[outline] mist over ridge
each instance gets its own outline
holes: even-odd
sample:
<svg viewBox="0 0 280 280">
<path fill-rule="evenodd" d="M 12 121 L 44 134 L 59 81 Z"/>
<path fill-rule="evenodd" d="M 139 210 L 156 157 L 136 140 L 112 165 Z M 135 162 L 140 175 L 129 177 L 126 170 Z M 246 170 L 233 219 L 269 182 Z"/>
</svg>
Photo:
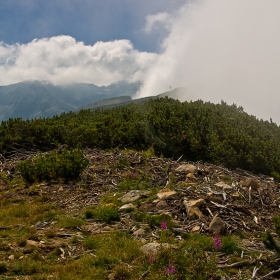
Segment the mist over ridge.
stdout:
<svg viewBox="0 0 280 280">
<path fill-rule="evenodd" d="M 170 86 L 174 88 L 182 86 L 187 88 L 188 96 L 185 98 L 195 100 L 200 99 L 217 103 L 223 100 L 230 104 L 235 103 L 239 106 L 243 106 L 245 111 L 258 117 L 267 120 L 271 118 L 280 125 L 280 112 L 279 108 L 280 98 L 279 92 L 280 88 L 280 38 L 279 34 L 280 26 L 280 2 L 276 0 L 267 1 L 255 0 L 238 0 L 232 1 L 206 0 L 189 3 L 182 7 L 170 23 L 170 32 L 162 44 L 162 52 L 154 66 L 150 67 L 142 88 L 138 93 L 140 97 L 158 94 L 167 90 Z"/>
</svg>

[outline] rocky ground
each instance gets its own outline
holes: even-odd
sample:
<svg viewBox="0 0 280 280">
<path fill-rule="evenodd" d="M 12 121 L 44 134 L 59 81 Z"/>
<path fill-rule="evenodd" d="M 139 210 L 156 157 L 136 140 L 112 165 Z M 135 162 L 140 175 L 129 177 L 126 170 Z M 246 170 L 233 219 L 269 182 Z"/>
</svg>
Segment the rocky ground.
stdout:
<svg viewBox="0 0 280 280">
<path fill-rule="evenodd" d="M 165 215 L 172 218 L 172 230 L 178 240 L 185 234 L 196 233 L 214 236 L 221 236 L 227 234 L 235 234 L 242 237 L 239 245 L 242 250 L 242 257 L 244 261 L 233 263 L 221 253 L 219 267 L 238 267 L 242 270 L 246 264 L 255 265 L 255 271 L 264 261 L 263 257 L 274 253 L 266 249 L 262 241 L 263 234 L 268 230 L 274 232 L 273 217 L 280 216 L 280 184 L 270 177 L 252 174 L 242 169 L 232 170 L 220 166 L 199 162 L 186 162 L 179 159 L 168 159 L 155 157 L 132 151 L 118 151 L 108 152 L 98 149 L 84 149 L 84 156 L 89 159 L 89 165 L 78 182 L 63 183 L 59 182 L 44 182 L 21 188 L 14 186 L 9 186 L 3 182 L 0 188 L 1 199 L 23 199 L 31 202 L 35 199 L 46 197 L 48 203 L 56 204 L 73 216 L 81 217 L 87 208 L 99 205 L 102 201 L 111 203 L 117 207 L 121 217 L 120 221 L 108 223 L 92 218 L 85 219 L 85 223 L 73 229 L 61 228 L 53 233 L 53 242 L 49 243 L 42 241 L 27 240 L 27 245 L 40 247 L 47 252 L 51 247 L 56 246 L 61 250 L 61 258 L 78 258 L 86 252 L 82 246 L 69 246 L 67 250 L 60 248 L 62 240 L 75 237 L 83 240 L 85 231 L 94 235 L 117 231 L 128 231 L 134 238 L 142 241 L 146 246 L 151 243 L 157 246 L 159 227 L 149 225 L 144 221 L 135 220 L 135 213 L 143 213 L 149 215 Z M 1 157 L 1 172 L 6 174 L 10 179 L 17 174 L 16 165 L 19 160 L 25 159 L 35 155 L 23 150 Z M 55 221 L 43 221 L 38 221 L 33 225 L 39 235 L 43 236 Z M 257 278 L 257 270 L 251 279 L 274 279 L 275 273 L 265 278 Z M 257 258 L 246 257 L 247 252 L 257 252 Z M 0 230 L 7 230 L 0 220 Z M 8 257 L 8 261 L 13 259 L 15 254 L 11 253 Z M 11 245 L 14 252 L 22 250 Z M 233 276 L 227 279 L 241 279 Z"/>
</svg>

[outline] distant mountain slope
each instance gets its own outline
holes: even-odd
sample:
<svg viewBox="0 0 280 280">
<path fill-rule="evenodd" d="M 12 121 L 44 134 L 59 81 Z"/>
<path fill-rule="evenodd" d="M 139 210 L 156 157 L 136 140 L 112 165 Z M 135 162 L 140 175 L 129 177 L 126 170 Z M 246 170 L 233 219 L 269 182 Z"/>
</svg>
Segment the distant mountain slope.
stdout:
<svg viewBox="0 0 280 280">
<path fill-rule="evenodd" d="M 93 103 L 87 105 L 80 108 L 78 109 L 93 109 L 91 110 L 100 109 L 105 109 L 114 107 L 119 106 L 124 106 L 130 103 L 142 103 L 147 101 L 151 99 L 154 99 L 164 97 L 168 97 L 182 101 L 188 99 L 187 96 L 187 89 L 185 88 L 176 88 L 176 89 L 154 96 L 145 97 L 136 99 L 133 99 L 129 96 L 123 96 L 115 98 L 106 99 Z"/>
<path fill-rule="evenodd" d="M 50 84 L 45 84 L 37 82 L 24 82 L 20 83 L 7 86 L 0 86 L 0 120 L 4 120 L 9 118 L 13 118 L 20 117 L 24 119 L 30 119 L 35 118 L 40 116 L 45 117 L 52 116 L 63 112 L 67 112 L 76 108 L 56 98 L 52 93 L 54 86 Z"/>
<path fill-rule="evenodd" d="M 32 119 L 38 117 L 50 117 L 54 115 L 58 115 L 64 112 L 73 111 L 82 106 L 105 99 L 111 98 L 123 95 L 132 96 L 137 92 L 140 86 L 140 83 L 129 83 L 122 81 L 106 86 L 99 87 L 92 84 L 74 84 L 55 86 L 48 82 L 36 81 L 28 81 L 6 86 L 0 86 L 0 121 L 19 117 L 26 119 Z"/>
<path fill-rule="evenodd" d="M 81 109 L 95 109 L 108 108 L 132 102 L 132 98 L 129 96 L 119 96 L 121 97 L 117 97 L 106 99 L 104 99 L 100 101 L 92 103 L 89 104 L 80 108 Z"/>
</svg>

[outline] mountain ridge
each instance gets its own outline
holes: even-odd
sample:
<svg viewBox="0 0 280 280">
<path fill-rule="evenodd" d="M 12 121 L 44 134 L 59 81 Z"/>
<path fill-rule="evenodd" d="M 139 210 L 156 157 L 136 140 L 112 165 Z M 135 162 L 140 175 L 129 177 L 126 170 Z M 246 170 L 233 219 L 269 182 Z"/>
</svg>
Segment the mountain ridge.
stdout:
<svg viewBox="0 0 280 280">
<path fill-rule="evenodd" d="M 97 102 L 103 99 L 111 98 L 123 95 L 131 96 L 135 94 L 140 87 L 140 82 L 130 83 L 122 81 L 106 86 L 99 87 L 93 84 L 78 84 L 54 85 L 45 81 L 25 81 L 7 86 L 0 86 L 0 121 L 8 120 L 10 118 L 15 118 L 19 117 L 23 119 L 31 119 L 41 117 L 51 117 L 65 112 L 74 111 L 81 107 L 94 102 Z"/>
</svg>

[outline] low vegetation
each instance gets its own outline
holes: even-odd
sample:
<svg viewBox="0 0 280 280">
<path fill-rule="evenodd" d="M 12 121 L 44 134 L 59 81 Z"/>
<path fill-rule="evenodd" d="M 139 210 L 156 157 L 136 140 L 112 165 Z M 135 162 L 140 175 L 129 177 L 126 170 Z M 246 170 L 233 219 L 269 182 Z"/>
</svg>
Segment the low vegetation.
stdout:
<svg viewBox="0 0 280 280">
<path fill-rule="evenodd" d="M 81 173 L 86 167 L 89 161 L 83 157 L 83 151 L 77 148 L 69 151 L 64 148 L 60 153 L 56 152 L 42 155 L 40 153 L 37 157 L 28 160 L 24 160 L 19 163 L 17 167 L 25 181 L 29 183 L 54 180 L 62 180 L 66 182 L 70 180 L 77 179 Z"/>
</svg>

